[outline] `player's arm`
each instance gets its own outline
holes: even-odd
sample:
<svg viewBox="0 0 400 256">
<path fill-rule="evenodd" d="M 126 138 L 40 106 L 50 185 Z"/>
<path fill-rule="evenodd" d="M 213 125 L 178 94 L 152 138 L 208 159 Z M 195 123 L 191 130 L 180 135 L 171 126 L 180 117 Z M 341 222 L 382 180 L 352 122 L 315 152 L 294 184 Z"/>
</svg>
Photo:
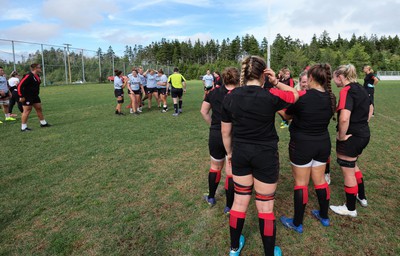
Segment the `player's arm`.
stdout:
<svg viewBox="0 0 400 256">
<path fill-rule="evenodd" d="M 350 121 L 351 111 L 347 109 L 341 109 L 340 112 L 338 123 L 338 129 L 337 138 L 339 141 L 343 141 L 347 140 L 350 136 L 352 136 L 351 134 L 347 135 L 347 133 L 349 126 Z"/>
<path fill-rule="evenodd" d="M 373 85 L 376 86 L 378 84 L 379 80 L 377 77 L 373 76 L 373 81 L 374 79 Z"/>
<path fill-rule="evenodd" d="M 211 115 L 210 117 L 211 104 L 209 102 L 205 101 L 203 101 L 200 112 L 202 116 L 206 123 L 210 126 L 211 124 Z"/>
<path fill-rule="evenodd" d="M 279 90 L 292 92 L 294 96 L 294 102 L 290 102 L 292 103 L 295 103 L 299 98 L 299 96 L 298 91 L 294 88 L 284 84 L 279 81 L 276 77 L 275 72 L 271 69 L 266 69 L 265 68 L 264 73 L 268 78 L 270 83 L 272 83 L 275 87 L 279 89 Z"/>
<path fill-rule="evenodd" d="M 229 162 L 231 161 L 232 153 L 232 123 L 228 122 L 223 122 L 222 120 L 221 125 L 221 130 L 223 142 L 225 149 L 227 153 L 228 160 Z"/>
<path fill-rule="evenodd" d="M 182 75 L 182 81 L 183 91 L 186 92 L 186 80 Z"/>
</svg>

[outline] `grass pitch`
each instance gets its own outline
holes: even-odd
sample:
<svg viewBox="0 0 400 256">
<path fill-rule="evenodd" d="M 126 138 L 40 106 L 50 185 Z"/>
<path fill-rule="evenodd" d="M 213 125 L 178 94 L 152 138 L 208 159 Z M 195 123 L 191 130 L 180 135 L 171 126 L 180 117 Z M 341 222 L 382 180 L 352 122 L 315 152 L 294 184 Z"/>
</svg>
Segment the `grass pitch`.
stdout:
<svg viewBox="0 0 400 256">
<path fill-rule="evenodd" d="M 161 114 L 154 101 L 152 110 L 145 109 L 143 114 L 137 117 L 129 116 L 116 116 L 114 112 L 115 100 L 113 96 L 113 88 L 111 84 L 76 85 L 41 88 L 41 95 L 45 117 L 54 126 L 42 129 L 33 111 L 28 124 L 34 130 L 29 133 L 20 133 L 20 121 L 0 125 L 2 149 L 2 161 L 0 172 L 0 255 L 227 255 L 229 248 L 229 221 L 223 214 L 225 200 L 222 183 L 217 194 L 217 205 L 211 209 L 201 199 L 203 193 L 207 191 L 207 178 L 209 166 L 208 143 L 208 129 L 199 112 L 203 96 L 201 81 L 189 81 L 183 104 L 184 113 L 178 117 L 172 117 L 172 102 L 169 97 L 170 112 Z M 400 255 L 399 190 L 399 144 L 398 140 L 400 121 L 399 103 L 400 93 L 400 82 L 382 82 L 376 87 L 376 114 L 371 123 L 372 138 L 359 161 L 364 176 L 369 206 L 365 208 L 357 206 L 359 216 L 355 218 L 338 216 L 330 211 L 331 227 L 325 228 L 312 218 L 310 210 L 318 207 L 312 183 L 309 188 L 310 196 L 304 220 L 304 233 L 300 235 L 286 229 L 277 221 L 277 245 L 281 246 L 284 255 Z M 275 206 L 275 216 L 293 215 L 293 184 L 288 157 L 287 146 L 289 139 L 288 129 L 279 129 L 277 118 L 277 128 L 280 138 L 281 171 Z M 253 201 L 249 209 L 244 229 L 247 241 L 242 255 L 262 255 L 262 243 L 259 235 L 257 215 Z M 336 163 L 334 149 L 335 125 L 332 121 L 330 128 L 333 145 L 332 162 L 331 205 L 341 204 L 345 200 L 342 175 Z"/>
</svg>

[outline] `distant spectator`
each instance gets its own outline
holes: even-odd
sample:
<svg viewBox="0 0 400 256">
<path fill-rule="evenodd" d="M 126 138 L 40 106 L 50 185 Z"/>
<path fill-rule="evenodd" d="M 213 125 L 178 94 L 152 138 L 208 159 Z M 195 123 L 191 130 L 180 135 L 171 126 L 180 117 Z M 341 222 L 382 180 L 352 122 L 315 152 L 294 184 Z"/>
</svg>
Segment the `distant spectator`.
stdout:
<svg viewBox="0 0 400 256">
<path fill-rule="evenodd" d="M 18 90 L 17 88 L 20 81 L 18 72 L 17 71 L 13 71 L 10 75 L 10 77 L 8 81 L 10 87 L 10 91 L 12 95 L 10 99 L 9 110 L 10 111 L 8 111 L 11 117 L 16 117 L 17 115 L 12 113 L 13 108 L 16 103 L 18 107 L 18 108 L 22 114 L 23 110 L 22 104 L 23 103 L 19 102 Z"/>
<path fill-rule="evenodd" d="M 369 96 L 371 102 L 374 107 L 374 111 L 375 110 L 374 99 L 374 89 L 377 84 L 378 84 L 379 80 L 374 74 L 374 70 L 369 66 L 368 65 L 364 66 L 363 70 L 366 75 L 364 79 L 364 87 L 366 90 Z"/>
<path fill-rule="evenodd" d="M 204 91 L 207 92 L 213 88 L 214 86 L 214 78 L 211 74 L 209 68 L 206 73 L 206 75 L 204 75 L 202 79 L 204 87 Z"/>
<path fill-rule="evenodd" d="M 3 67 L 0 67 L 0 106 L 2 106 L 4 114 L 5 114 L 5 121 L 15 121 L 16 119 L 10 116 L 9 111 L 9 100 L 11 96 L 10 90 L 7 79 L 6 78 L 4 75 L 4 72 Z"/>
</svg>

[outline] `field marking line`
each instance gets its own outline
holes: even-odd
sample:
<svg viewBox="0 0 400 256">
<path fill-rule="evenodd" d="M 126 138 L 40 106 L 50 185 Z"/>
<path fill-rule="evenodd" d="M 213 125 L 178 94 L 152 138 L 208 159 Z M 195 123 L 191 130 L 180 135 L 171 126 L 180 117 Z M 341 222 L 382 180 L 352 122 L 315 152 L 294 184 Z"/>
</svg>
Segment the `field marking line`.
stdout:
<svg viewBox="0 0 400 256">
<path fill-rule="evenodd" d="M 388 116 L 384 115 L 380 113 L 376 113 L 376 115 L 378 115 L 390 120 L 396 123 L 399 123 L 400 125 L 400 121 L 397 120 Z"/>
</svg>

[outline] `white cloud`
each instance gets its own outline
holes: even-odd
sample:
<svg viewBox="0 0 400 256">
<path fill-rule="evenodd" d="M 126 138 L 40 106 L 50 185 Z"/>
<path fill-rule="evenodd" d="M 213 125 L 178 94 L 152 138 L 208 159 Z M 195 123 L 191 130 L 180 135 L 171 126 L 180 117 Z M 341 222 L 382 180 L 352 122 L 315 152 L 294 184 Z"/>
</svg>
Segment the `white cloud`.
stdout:
<svg viewBox="0 0 400 256">
<path fill-rule="evenodd" d="M 67 1 L 63 0 L 47 0 L 43 2 L 43 13 L 46 18 L 54 18 L 58 20 L 62 21 L 65 26 L 74 28 L 79 29 L 89 28 L 93 25 L 104 20 L 104 18 L 116 11 L 116 6 L 114 2 L 110 0 L 71 0 Z"/>
<path fill-rule="evenodd" d="M 9 9 L 5 9 L 0 17 L 0 20 L 19 21 L 33 21 L 34 19 L 33 17 L 36 12 L 34 9 L 14 8 L 7 8 Z"/>
<path fill-rule="evenodd" d="M 213 1 L 212 3 L 211 0 L 153 0 L 151 1 L 143 1 L 137 4 L 132 7 L 130 7 L 128 11 L 144 10 L 145 9 L 151 6 L 155 6 L 159 5 L 164 4 L 172 6 L 176 4 L 186 5 L 198 7 L 209 7 L 213 5 Z M 129 4 L 131 3 L 130 1 Z"/>
<path fill-rule="evenodd" d="M 59 35 L 61 30 L 59 26 L 60 25 L 48 23 L 31 22 L 33 23 L 28 23 L 17 26 L 7 29 L 0 31 L 1 37 L 8 38 L 16 40 L 31 41 L 43 43 L 47 42 L 51 39 Z"/>
</svg>

